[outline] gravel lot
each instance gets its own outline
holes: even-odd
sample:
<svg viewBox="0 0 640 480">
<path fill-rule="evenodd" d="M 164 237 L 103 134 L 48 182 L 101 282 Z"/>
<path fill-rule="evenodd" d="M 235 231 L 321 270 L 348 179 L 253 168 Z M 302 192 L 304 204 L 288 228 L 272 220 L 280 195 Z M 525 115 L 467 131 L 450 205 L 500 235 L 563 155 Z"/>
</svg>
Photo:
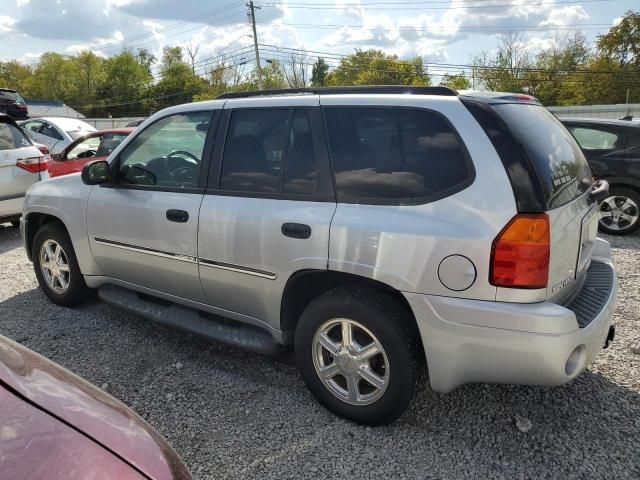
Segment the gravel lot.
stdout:
<svg viewBox="0 0 640 480">
<path fill-rule="evenodd" d="M 391 426 L 377 429 L 360 427 L 333 416 L 318 405 L 306 389 L 289 356 L 266 357 L 215 344 L 143 320 L 96 301 L 72 310 L 52 305 L 39 290 L 31 266 L 22 250 L 17 229 L 0 225 L 0 333 L 14 339 L 102 387 L 134 409 L 163 434 L 182 456 L 196 478 L 472 478 L 640 478 L 640 236 L 607 239 L 613 243 L 620 281 L 616 341 L 578 380 L 559 388 L 477 385 L 466 386 L 448 395 L 437 395 L 424 386 L 408 414 Z M 517 417 L 525 427 L 528 419 L 532 428 L 524 433 L 517 427 Z"/>
</svg>

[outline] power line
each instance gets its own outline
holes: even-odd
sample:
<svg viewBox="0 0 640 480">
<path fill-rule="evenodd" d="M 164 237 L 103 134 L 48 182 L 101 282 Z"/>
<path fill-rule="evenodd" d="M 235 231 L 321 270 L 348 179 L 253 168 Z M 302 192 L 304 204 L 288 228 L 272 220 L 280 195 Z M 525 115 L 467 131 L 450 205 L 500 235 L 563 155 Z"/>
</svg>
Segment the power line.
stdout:
<svg viewBox="0 0 640 480">
<path fill-rule="evenodd" d="M 552 6 L 574 4 L 606 2 L 611 2 L 614 0 L 566 0 L 564 1 L 557 1 L 553 4 L 546 2 L 527 3 L 523 5 L 516 4 L 482 5 L 443 6 L 439 7 L 423 6 L 401 6 L 402 10 L 446 10 L 469 9 L 484 9 L 507 8 L 529 6 L 538 6 L 545 5 Z M 374 6 L 377 4 L 369 4 L 366 2 L 355 4 L 303 4 L 283 3 L 268 3 L 261 5 L 265 7 L 279 7 L 283 6 L 293 9 L 318 10 L 343 10 L 346 6 L 361 7 L 366 7 L 366 11 L 375 10 L 394 10 L 398 9 L 398 5 L 388 6 Z M 442 3 L 451 3 L 442 1 L 440 2 L 421 2 L 425 4 Z"/>
</svg>

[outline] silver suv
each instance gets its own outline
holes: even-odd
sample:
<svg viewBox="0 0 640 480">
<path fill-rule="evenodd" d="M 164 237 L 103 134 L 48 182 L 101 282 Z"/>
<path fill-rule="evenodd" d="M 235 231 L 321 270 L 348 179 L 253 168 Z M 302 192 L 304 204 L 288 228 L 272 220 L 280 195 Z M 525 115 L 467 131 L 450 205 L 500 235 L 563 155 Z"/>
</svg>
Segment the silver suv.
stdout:
<svg viewBox="0 0 640 480">
<path fill-rule="evenodd" d="M 596 237 L 598 225 L 597 199 L 607 192 L 606 184 L 594 184 L 584 156 L 568 131 L 532 97 L 509 94 L 460 93 L 441 87 L 374 87 L 227 94 L 216 100 L 167 108 L 148 119 L 105 160 L 87 164 L 82 173 L 40 182 L 29 190 L 22 222 L 23 240 L 42 290 L 55 304 L 74 306 L 96 288 L 101 299 L 150 319 L 264 353 L 293 345 L 301 375 L 320 402 L 332 411 L 362 424 L 385 424 L 397 418 L 407 409 L 424 370 L 434 391 L 446 393 L 469 381 L 560 386 L 579 375 L 613 336 L 611 322 L 617 283 L 608 242 Z"/>
</svg>

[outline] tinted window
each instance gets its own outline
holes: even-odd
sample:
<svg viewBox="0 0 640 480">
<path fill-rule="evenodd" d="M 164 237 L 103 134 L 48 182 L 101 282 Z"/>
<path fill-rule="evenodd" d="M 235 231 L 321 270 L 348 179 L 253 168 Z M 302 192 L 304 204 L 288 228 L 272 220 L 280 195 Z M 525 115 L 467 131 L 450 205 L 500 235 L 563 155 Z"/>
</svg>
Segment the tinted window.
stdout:
<svg viewBox="0 0 640 480">
<path fill-rule="evenodd" d="M 326 118 L 337 191 L 338 199 L 363 199 L 382 200 L 423 199 L 449 191 L 460 186 L 471 178 L 471 173 L 463 148 L 451 126 L 438 114 L 425 110 L 377 108 L 325 108 Z"/>
<path fill-rule="evenodd" d="M 581 195 L 591 187 L 591 173 L 583 154 L 575 140 L 564 126 L 549 112 L 543 106 L 526 104 L 498 104 L 493 106 L 506 123 L 513 134 L 523 146 L 539 177 L 544 194 L 547 208 L 551 209 L 566 204 Z"/>
<path fill-rule="evenodd" d="M 46 136 L 57 140 L 61 140 L 63 139 L 62 135 L 58 132 L 56 128 L 51 125 L 44 123 L 43 127 L 42 128 L 39 133 Z"/>
<path fill-rule="evenodd" d="M 581 126 L 569 126 L 567 127 L 583 150 L 612 150 L 624 148 L 624 136 L 618 133 L 606 130 L 596 128 Z"/>
<path fill-rule="evenodd" d="M 119 179 L 121 183 L 179 188 L 196 187 L 200 176 L 202 155 L 211 117 L 211 112 L 193 112 L 165 117 L 147 127 L 123 150 L 120 156 Z"/>
<path fill-rule="evenodd" d="M 278 193 L 280 184 L 280 173 L 287 146 L 287 138 L 289 131 L 289 109 L 240 109 L 232 113 L 226 139 L 222 165 L 221 188 L 225 190 Z"/>
<path fill-rule="evenodd" d="M 42 127 L 43 123 L 39 121 L 31 121 L 27 122 L 22 124 L 22 125 L 25 129 L 38 133 Z"/>
<path fill-rule="evenodd" d="M 319 182 L 319 172 L 317 164 L 313 140 L 308 116 L 306 110 L 297 110 L 294 115 L 288 141 L 288 147 L 284 172 L 283 189 L 283 193 L 306 194 L 311 194 L 316 192 Z"/>
<path fill-rule="evenodd" d="M 31 143 L 21 130 L 10 124 L 2 122 L 0 125 L 0 150 L 11 150 L 30 146 Z"/>
<path fill-rule="evenodd" d="M 19 97 L 18 96 L 15 92 L 5 91 L 0 90 L 0 100 L 16 101 Z"/>
</svg>

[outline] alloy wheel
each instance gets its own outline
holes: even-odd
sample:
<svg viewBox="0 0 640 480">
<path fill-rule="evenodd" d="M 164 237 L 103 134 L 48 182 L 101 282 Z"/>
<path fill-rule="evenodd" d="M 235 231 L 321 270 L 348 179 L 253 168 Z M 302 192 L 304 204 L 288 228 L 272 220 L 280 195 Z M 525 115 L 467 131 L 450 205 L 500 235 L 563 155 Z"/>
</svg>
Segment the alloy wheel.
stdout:
<svg viewBox="0 0 640 480">
<path fill-rule="evenodd" d="M 47 285 L 52 291 L 58 294 L 64 294 L 67 290 L 69 286 L 71 272 L 68 258 L 61 245 L 55 240 L 51 239 L 44 241 L 40 249 L 40 266 L 42 274 Z"/>
<path fill-rule="evenodd" d="M 347 403 L 358 406 L 371 404 L 378 400 L 385 392 L 389 383 L 390 370 L 387 355 L 382 345 L 373 333 L 357 321 L 344 318 L 338 318 L 327 321 L 319 328 L 314 337 L 312 346 L 313 350 L 313 362 L 317 375 L 325 386 L 334 396 Z"/>
<path fill-rule="evenodd" d="M 638 206 L 633 199 L 623 196 L 617 195 L 608 197 L 601 202 L 600 207 L 600 224 L 605 227 L 611 230 L 622 231 L 632 228 L 636 223 L 640 215 Z"/>
</svg>

